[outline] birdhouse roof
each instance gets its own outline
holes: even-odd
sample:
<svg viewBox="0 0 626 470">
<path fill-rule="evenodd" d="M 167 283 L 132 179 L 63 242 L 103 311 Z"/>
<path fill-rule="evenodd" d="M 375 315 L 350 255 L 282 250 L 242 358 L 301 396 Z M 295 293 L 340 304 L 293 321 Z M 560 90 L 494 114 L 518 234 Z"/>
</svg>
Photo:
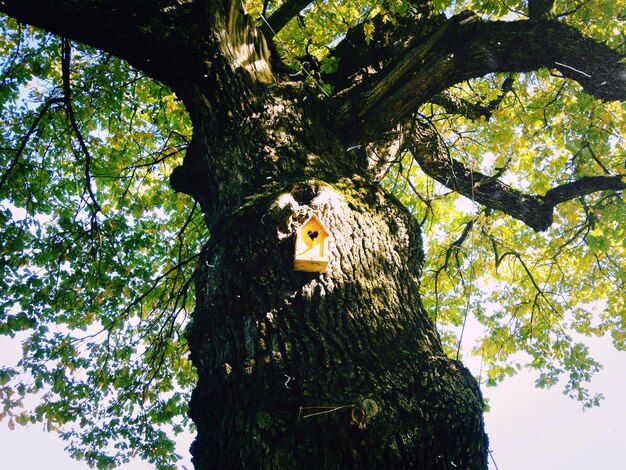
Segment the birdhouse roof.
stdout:
<svg viewBox="0 0 626 470">
<path fill-rule="evenodd" d="M 303 223 L 302 228 L 304 228 L 310 225 L 314 225 L 317 230 L 324 233 L 327 237 L 331 235 L 319 219 L 315 214 L 313 214 Z"/>
</svg>

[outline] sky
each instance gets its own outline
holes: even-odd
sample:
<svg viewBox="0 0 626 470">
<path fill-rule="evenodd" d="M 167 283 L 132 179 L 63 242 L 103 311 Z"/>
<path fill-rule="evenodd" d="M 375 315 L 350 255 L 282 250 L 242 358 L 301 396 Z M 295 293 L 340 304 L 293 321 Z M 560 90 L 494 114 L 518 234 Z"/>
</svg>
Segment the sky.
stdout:
<svg viewBox="0 0 626 470">
<path fill-rule="evenodd" d="M 488 398 L 492 410 L 485 414 L 486 430 L 490 439 L 490 447 L 497 467 L 490 461 L 490 469 L 507 470 L 581 470 L 596 469 L 609 470 L 626 468 L 624 462 L 624 448 L 626 440 L 626 353 L 613 350 L 608 338 L 587 340 L 591 347 L 592 355 L 604 365 L 604 369 L 596 375 L 590 386 L 593 391 L 603 393 L 605 397 L 600 406 L 583 411 L 581 404 L 563 395 L 560 384 L 548 390 L 534 388 L 534 380 L 537 374 L 524 371 L 494 388 L 483 389 L 483 394 Z"/>
<path fill-rule="evenodd" d="M 524 370 L 495 388 L 483 388 L 483 395 L 490 400 L 491 411 L 485 414 L 486 431 L 489 435 L 491 452 L 490 470 L 587 470 L 591 468 L 610 470 L 624 468 L 624 449 L 626 441 L 626 352 L 615 351 L 607 338 L 587 340 L 593 356 L 604 365 L 604 369 L 596 375 L 591 385 L 592 390 L 603 393 L 605 397 L 600 406 L 583 412 L 581 404 L 563 395 L 559 384 L 551 390 L 534 389 L 535 374 Z M 44 468 L 70 470 L 84 470 L 88 468 L 85 463 L 72 460 L 64 451 L 64 442 L 54 434 L 44 432 L 42 425 L 23 428 L 18 426 L 11 432 L 3 421 L 0 425 L 0 449 L 2 468 L 27 470 Z M 192 470 L 188 448 L 193 436 L 185 435 L 180 438 L 176 452 L 185 457 L 178 466 L 182 470 Z M 5 363 L 12 347 L 7 339 L 0 338 L 0 363 Z M 119 468 L 123 470 L 147 470 L 151 468 L 146 462 L 134 461 Z M 473 370 L 480 365 L 468 360 L 468 366 Z"/>
</svg>

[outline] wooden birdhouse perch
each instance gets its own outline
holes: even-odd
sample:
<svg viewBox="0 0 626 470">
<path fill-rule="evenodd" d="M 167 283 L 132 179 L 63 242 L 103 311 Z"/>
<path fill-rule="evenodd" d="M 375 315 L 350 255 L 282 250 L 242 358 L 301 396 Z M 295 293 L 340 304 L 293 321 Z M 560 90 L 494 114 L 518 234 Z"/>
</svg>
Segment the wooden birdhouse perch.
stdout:
<svg viewBox="0 0 626 470">
<path fill-rule="evenodd" d="M 296 234 L 295 246 L 294 267 L 295 271 L 318 272 L 324 272 L 329 262 L 328 251 L 328 243 L 330 238 L 330 234 L 316 216 L 312 215 L 300 228 Z"/>
</svg>

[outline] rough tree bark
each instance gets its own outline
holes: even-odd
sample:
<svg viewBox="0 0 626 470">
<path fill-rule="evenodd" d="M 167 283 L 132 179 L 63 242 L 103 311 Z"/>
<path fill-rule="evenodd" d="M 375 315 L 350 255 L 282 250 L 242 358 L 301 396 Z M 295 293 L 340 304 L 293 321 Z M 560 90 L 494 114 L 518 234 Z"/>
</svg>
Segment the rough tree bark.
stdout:
<svg viewBox="0 0 626 470">
<path fill-rule="evenodd" d="M 434 328 L 419 300 L 419 280 L 423 258 L 419 228 L 409 213 L 379 187 L 357 172 L 338 136 L 323 122 L 325 114 L 314 106 L 306 107 L 284 97 L 272 99 L 250 130 L 257 139 L 237 139 L 243 153 L 267 152 L 266 157 L 278 171 L 260 179 L 264 184 L 213 227 L 211 239 L 204 250 L 197 277 L 198 301 L 188 335 L 192 356 L 200 377 L 189 408 L 198 428 L 198 436 L 192 451 L 196 468 L 485 468 L 487 445 L 482 422 L 482 401 L 476 382 L 462 365 L 445 357 Z M 313 212 L 321 219 L 333 236 L 328 271 L 323 274 L 293 272 L 294 230 Z M 296 96 L 310 96 L 305 104 L 315 99 L 300 89 Z"/>
<path fill-rule="evenodd" d="M 533 9 L 531 21 L 483 22 L 470 13 L 447 19 L 429 14 L 427 2 L 420 2 L 395 25 L 377 24 L 377 36 L 368 43 L 359 27 L 351 31 L 333 53 L 342 58 L 339 70 L 324 79 L 336 86 L 330 98 L 314 85 L 293 82 L 277 73 L 262 32 L 269 38 L 309 1 L 289 0 L 261 32 L 244 13 L 240 0 L 148 1 L 4 0 L 0 11 L 58 34 L 113 52 L 171 87 L 184 102 L 194 123 L 194 136 L 184 163 L 170 177 L 174 189 L 192 195 L 201 205 L 212 234 L 202 252 L 196 278 L 197 304 L 188 332 L 189 348 L 200 378 L 190 404 L 190 413 L 199 430 L 191 451 L 196 468 L 361 468 L 486 469 L 488 444 L 483 428 L 481 393 L 467 368 L 445 356 L 434 327 L 420 301 L 419 286 L 423 257 L 420 231 L 412 216 L 376 182 L 400 149 L 412 147 L 425 171 L 456 191 L 481 193 L 481 187 L 471 188 L 471 176 L 446 156 L 425 124 L 414 122 L 416 109 L 454 83 L 496 71 L 525 71 L 548 66 L 580 82 L 587 91 L 607 100 L 626 95 L 625 67 L 620 56 L 552 18 L 548 7 Z M 294 233 L 307 216 L 316 213 L 332 234 L 330 267 L 322 275 L 293 271 Z M 483 203 L 522 219 L 547 199 L 515 192 L 483 175 Z M 558 187 L 545 219 L 526 221 L 540 231 L 548 226 L 553 206 L 590 188 Z M 594 180 L 592 190 L 623 188 L 623 178 Z M 508 200 L 492 197 L 494 188 Z M 595 66 L 594 73 L 576 74 Z"/>
</svg>

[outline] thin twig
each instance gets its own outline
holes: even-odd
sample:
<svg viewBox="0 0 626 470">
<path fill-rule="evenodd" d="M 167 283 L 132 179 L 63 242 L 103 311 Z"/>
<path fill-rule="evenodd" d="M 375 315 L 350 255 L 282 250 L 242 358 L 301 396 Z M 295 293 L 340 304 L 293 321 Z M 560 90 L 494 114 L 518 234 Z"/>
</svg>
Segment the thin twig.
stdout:
<svg viewBox="0 0 626 470">
<path fill-rule="evenodd" d="M 12 160 L 7 169 L 0 179 L 0 188 L 2 188 L 8 179 L 11 173 L 17 165 L 21 157 L 30 138 L 37 128 L 40 122 L 52 104 L 64 102 L 64 98 L 51 98 L 44 103 L 42 108 L 24 136 Z"/>
<path fill-rule="evenodd" d="M 323 411 L 321 411 L 302 416 L 302 419 L 305 419 L 311 417 L 335 412 L 341 409 L 349 408 L 353 408 L 357 405 L 352 404 L 348 405 L 341 405 L 333 406 L 335 405 L 327 406 L 318 406 L 304 407 L 300 407 L 300 411 L 307 409 L 326 409 Z"/>
</svg>

